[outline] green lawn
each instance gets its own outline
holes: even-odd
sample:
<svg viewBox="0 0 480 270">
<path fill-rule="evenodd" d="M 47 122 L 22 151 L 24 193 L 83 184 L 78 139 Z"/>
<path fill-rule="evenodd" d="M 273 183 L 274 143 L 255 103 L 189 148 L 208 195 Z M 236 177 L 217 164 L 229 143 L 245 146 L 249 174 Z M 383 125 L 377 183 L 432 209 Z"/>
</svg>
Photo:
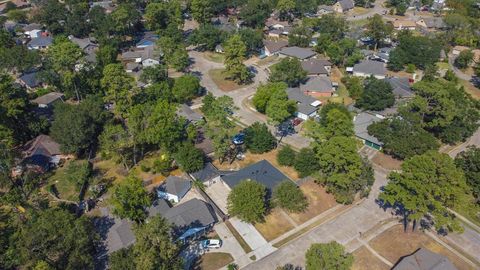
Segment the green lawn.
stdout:
<svg viewBox="0 0 480 270">
<path fill-rule="evenodd" d="M 457 205 L 454 209 L 458 213 L 466 218 L 470 221 L 478 226 L 480 226 L 480 207 L 479 205 L 474 203 L 472 198 L 467 198 L 472 201 L 468 202 L 470 203 L 465 203 Z"/>
<path fill-rule="evenodd" d="M 233 81 L 227 79 L 225 73 L 225 69 L 213 69 L 209 71 L 209 75 L 216 85 L 223 91 L 227 92 L 235 90 L 240 88 L 244 85 L 240 85 Z"/>
<path fill-rule="evenodd" d="M 223 63 L 225 59 L 225 56 L 222 54 L 217 53 L 213 52 L 205 52 L 205 54 L 204 55 L 207 60 L 218 63 Z"/>
<path fill-rule="evenodd" d="M 450 67 L 448 63 L 444 62 L 437 62 L 436 64 L 439 69 L 443 69 L 446 70 L 450 69 Z"/>
<path fill-rule="evenodd" d="M 66 168 L 71 161 L 67 161 L 63 166 L 58 168 L 54 173 L 48 180 L 49 185 L 54 185 L 58 192 L 58 196 L 62 199 L 73 201 L 79 201 L 79 195 L 80 189 L 76 185 L 76 184 L 71 182 L 67 180 L 66 175 Z"/>
</svg>

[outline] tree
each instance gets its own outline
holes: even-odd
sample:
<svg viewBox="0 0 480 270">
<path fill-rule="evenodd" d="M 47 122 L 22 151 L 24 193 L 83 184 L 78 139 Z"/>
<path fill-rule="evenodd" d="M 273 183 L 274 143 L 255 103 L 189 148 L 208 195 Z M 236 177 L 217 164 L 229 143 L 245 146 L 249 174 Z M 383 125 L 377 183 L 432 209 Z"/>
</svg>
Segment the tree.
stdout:
<svg viewBox="0 0 480 270">
<path fill-rule="evenodd" d="M 374 123 L 368 127 L 368 132 L 383 142 L 383 149 L 386 153 L 390 154 L 399 159 L 403 159 L 422 154 L 430 150 L 436 150 L 439 148 L 439 144 L 435 137 L 417 125 L 411 123 L 404 119 L 398 118 L 387 119 Z"/>
<path fill-rule="evenodd" d="M 127 171 L 132 166 L 133 152 L 132 148 L 134 144 L 132 138 L 122 126 L 118 124 L 106 124 L 103 131 L 99 136 L 100 148 L 102 156 L 106 158 L 112 158 L 114 162 L 121 163 Z"/>
<path fill-rule="evenodd" d="M 279 11 L 281 20 L 285 20 L 290 19 L 291 14 L 294 10 L 296 6 L 296 4 L 294 0 L 280 0 L 277 2 L 276 9 Z"/>
<path fill-rule="evenodd" d="M 265 113 L 267 108 L 267 106 L 273 94 L 273 93 L 278 92 L 286 91 L 287 87 L 286 83 L 280 82 L 276 82 L 278 83 L 274 83 L 262 84 L 258 87 L 252 100 L 253 104 L 255 107 L 255 109 L 261 113 Z"/>
<path fill-rule="evenodd" d="M 114 252 L 109 255 L 109 260 L 108 265 L 110 270 L 136 270 L 134 261 L 135 259 L 133 255 L 133 250 L 132 246 L 127 248 L 123 248 Z"/>
<path fill-rule="evenodd" d="M 215 5 L 213 1 L 209 0 L 192 0 L 191 3 L 191 9 L 192 15 L 195 20 L 201 24 L 206 24 L 213 16 L 213 6 Z"/>
<path fill-rule="evenodd" d="M 246 48 L 245 44 L 242 40 L 240 35 L 236 34 L 227 40 L 224 47 L 225 53 L 225 63 L 226 69 L 225 71 L 229 78 L 239 83 L 245 83 L 249 81 L 251 77 L 250 73 L 247 68 L 243 63 L 246 53 Z"/>
<path fill-rule="evenodd" d="M 313 150 L 308 148 L 302 148 L 298 154 L 297 154 L 295 159 L 294 166 L 295 169 L 298 173 L 300 178 L 303 178 L 311 175 L 318 171 L 320 169 L 318 160 Z"/>
<path fill-rule="evenodd" d="M 95 142 L 96 138 L 97 127 L 88 112 L 83 110 L 80 106 L 67 104 L 68 103 L 58 103 L 54 109 L 54 120 L 50 129 L 50 132 L 53 139 L 59 143 L 62 152 L 80 154 L 86 150 Z"/>
<path fill-rule="evenodd" d="M 178 117 L 176 113 L 176 105 L 165 100 L 159 100 L 153 107 L 151 112 L 146 121 L 146 126 L 145 130 L 146 142 L 153 144 L 155 144 L 168 151 L 173 151 L 177 142 L 182 140 L 185 123 L 185 119 Z"/>
<path fill-rule="evenodd" d="M 288 42 L 289 46 L 308 47 L 309 47 L 311 41 L 312 35 L 311 30 L 304 26 L 298 26 L 294 28 L 293 28 L 289 34 L 288 37 Z"/>
<path fill-rule="evenodd" d="M 245 180 L 237 184 L 228 195 L 227 204 L 229 214 L 233 216 L 237 216 L 243 221 L 250 223 L 254 223 L 263 221 L 266 210 L 266 188 L 261 184 L 255 181 Z"/>
<path fill-rule="evenodd" d="M 151 204 L 151 200 L 147 192 L 144 188 L 141 180 L 133 175 L 130 175 L 124 179 L 121 183 L 114 188 L 112 195 L 111 202 L 112 210 L 113 214 L 121 218 L 127 218 L 134 221 L 138 223 L 146 219 L 147 216 L 146 209 Z"/>
<path fill-rule="evenodd" d="M 188 40 L 189 44 L 198 46 L 202 49 L 210 51 L 214 51 L 216 46 L 221 43 L 225 41 L 227 33 L 218 28 L 211 24 L 202 24 L 198 29 L 194 29 Z"/>
<path fill-rule="evenodd" d="M 168 73 L 167 68 L 166 66 L 162 64 L 152 66 L 144 67 L 140 76 L 140 80 L 145 83 L 150 84 L 160 83 L 167 80 L 168 78 Z"/>
<path fill-rule="evenodd" d="M 181 11 L 181 7 L 179 1 L 172 1 L 168 2 L 156 2 L 150 3 L 146 6 L 145 13 L 146 26 L 148 29 L 156 31 L 165 29 L 168 25 L 173 24 L 178 26 L 183 23 Z"/>
<path fill-rule="evenodd" d="M 347 270 L 351 268 L 353 264 L 354 258 L 352 254 L 346 253 L 344 247 L 340 244 L 334 241 L 324 244 L 312 244 L 310 248 L 307 251 L 305 256 L 306 258 L 306 270 Z"/>
<path fill-rule="evenodd" d="M 171 56 L 167 56 L 166 58 L 166 62 L 173 68 L 177 71 L 183 71 L 189 66 L 190 62 L 188 54 L 185 47 L 181 46 L 176 49 Z"/>
<path fill-rule="evenodd" d="M 458 168 L 462 169 L 465 175 L 466 180 L 467 184 L 470 188 L 478 204 L 480 195 L 480 149 L 474 146 L 469 148 L 465 151 L 461 152 L 460 154 L 456 156 L 455 160 L 455 164 Z"/>
<path fill-rule="evenodd" d="M 64 31 L 61 21 L 65 21 L 68 13 L 66 9 L 64 4 L 54 0 L 48 0 L 41 4 L 40 10 L 35 14 L 34 19 L 37 22 L 45 25 L 47 29 L 55 35 L 63 32 Z"/>
<path fill-rule="evenodd" d="M 473 61 L 474 54 L 473 53 L 471 50 L 464 50 L 463 52 L 462 50 L 455 60 L 454 65 L 455 63 L 455 66 L 461 69 L 464 69 L 468 67 Z"/>
<path fill-rule="evenodd" d="M 193 144 L 189 143 L 183 143 L 178 149 L 174 156 L 175 160 L 178 164 L 181 169 L 186 172 L 189 173 L 201 170 L 204 166 L 204 155 L 202 151 L 194 146 Z"/>
<path fill-rule="evenodd" d="M 328 191 L 333 193 L 337 201 L 343 203 L 351 203 L 356 193 L 360 192 L 363 195 L 368 194 L 369 189 L 373 182 L 373 171 L 370 165 L 367 161 L 361 159 L 357 152 L 356 142 L 353 138 L 340 136 L 337 136 L 321 143 L 317 150 L 317 155 L 319 162 L 322 175 L 318 180 L 320 184 L 326 185 Z"/>
<path fill-rule="evenodd" d="M 286 91 L 276 91 L 278 92 L 273 92 L 267 105 L 265 113 L 269 118 L 270 122 L 276 125 L 283 122 L 294 114 L 297 109 L 296 101 L 292 100 L 289 100 Z"/>
<path fill-rule="evenodd" d="M 332 109 L 327 112 L 325 120 L 326 124 L 323 128 L 322 132 L 325 138 L 328 139 L 337 136 L 342 136 L 349 137 L 354 135 L 354 129 L 353 120 L 350 114 L 346 114 L 338 109 Z"/>
<path fill-rule="evenodd" d="M 269 77 L 269 81 L 274 82 L 283 82 L 287 83 L 289 87 L 294 87 L 298 86 L 301 82 L 305 81 L 307 77 L 307 72 L 303 70 L 300 61 L 296 58 L 283 58 L 279 63 L 275 64 L 271 68 L 271 73 Z"/>
<path fill-rule="evenodd" d="M 389 176 L 389 182 L 378 198 L 383 201 L 389 206 L 396 208 L 402 212 L 406 221 L 414 221 L 414 230 L 417 222 L 424 218 L 433 222 L 436 229 L 444 229 L 448 231 L 459 231 L 463 228 L 456 222 L 454 215 L 449 212 L 447 207 L 453 207 L 461 203 L 460 197 L 467 192 L 467 187 L 463 173 L 460 169 L 455 167 L 453 160 L 447 155 L 433 151 L 429 151 L 424 154 L 411 157 L 402 164 L 402 172 L 392 172 Z"/>
<path fill-rule="evenodd" d="M 108 44 L 106 45 L 100 46 L 98 52 L 96 53 L 96 57 L 98 65 L 103 69 L 107 65 L 115 63 L 118 54 L 117 49 L 112 45 Z"/>
<path fill-rule="evenodd" d="M 241 28 L 238 32 L 238 33 L 241 37 L 242 41 L 245 43 L 247 51 L 247 55 L 251 55 L 256 53 L 260 51 L 263 47 L 264 46 L 263 41 L 263 33 L 260 29 Z"/>
<path fill-rule="evenodd" d="M 105 93 L 104 101 L 114 104 L 114 110 L 116 115 L 120 117 L 125 117 L 127 109 L 132 103 L 132 95 L 131 91 L 133 88 L 133 78 L 127 74 L 125 70 L 121 64 L 110 64 L 104 67 L 103 76 L 100 82 L 102 87 Z"/>
<path fill-rule="evenodd" d="M 375 48 L 377 48 L 377 46 L 383 42 L 383 40 L 391 35 L 393 29 L 392 25 L 383 22 L 383 19 L 381 15 L 377 14 L 374 15 L 374 16 L 369 19 L 366 27 L 367 27 L 366 35 L 374 40 L 375 44 Z"/>
<path fill-rule="evenodd" d="M 364 86 L 364 90 L 359 99 L 357 100 L 356 105 L 361 108 L 368 110 L 380 111 L 386 108 L 393 106 L 395 99 L 392 86 L 386 81 L 377 79 L 373 77 L 365 79 Z"/>
<path fill-rule="evenodd" d="M 256 121 L 254 124 L 245 129 L 245 143 L 247 148 L 251 152 L 255 154 L 259 154 L 267 152 L 271 150 L 276 146 L 277 142 L 274 136 L 270 132 L 266 124 L 262 124 Z"/>
<path fill-rule="evenodd" d="M 409 64 L 413 64 L 420 69 L 424 69 L 428 66 L 435 65 L 440 56 L 441 46 L 438 40 L 422 36 L 414 36 L 408 31 L 399 33 L 398 37 L 399 41 L 399 45 L 395 49 L 391 51 L 389 59 L 388 68 L 395 71 L 402 70 L 405 65 Z"/>
<path fill-rule="evenodd" d="M 239 16 L 243 20 L 245 25 L 257 29 L 263 26 L 266 19 L 268 18 L 272 11 L 272 3 L 267 1 L 257 0 L 248 0 L 242 8 L 241 8 Z"/>
<path fill-rule="evenodd" d="M 48 261 L 49 265 L 56 269 L 90 269 L 94 268 L 94 257 L 96 253 L 95 249 L 97 245 L 98 237 L 90 221 L 84 216 L 79 218 L 63 209 L 57 208 L 50 208 L 35 213 L 28 219 L 24 225 L 19 227 L 14 239 L 16 251 L 15 254 L 20 265 L 34 265 L 41 261 Z"/>
<path fill-rule="evenodd" d="M 183 269 L 183 264 L 180 255 L 180 248 L 174 240 L 172 236 L 172 230 L 167 220 L 159 215 L 147 219 L 149 220 L 141 225 L 137 224 L 134 229 L 136 241 L 133 247 L 134 263 L 137 269 L 151 270 L 158 269 L 166 269 L 179 270 Z"/>
<path fill-rule="evenodd" d="M 363 92 L 363 82 L 361 78 L 359 77 L 351 76 L 347 76 L 349 77 L 344 77 L 343 76 L 342 81 L 345 85 L 348 91 L 351 98 L 355 100 L 359 99 Z"/>
<path fill-rule="evenodd" d="M 305 210 L 308 206 L 308 202 L 305 196 L 299 187 L 291 181 L 286 180 L 279 184 L 275 189 L 273 194 L 273 198 L 276 205 L 291 212 L 301 212 Z"/>
<path fill-rule="evenodd" d="M 199 94 L 201 89 L 200 80 L 196 77 L 192 75 L 187 74 L 175 79 L 174 84 L 172 88 L 172 92 L 177 102 L 182 103 L 189 101 Z"/>
<path fill-rule="evenodd" d="M 277 161 L 280 165 L 285 166 L 293 166 L 295 162 L 296 156 L 296 152 L 288 145 L 286 145 L 279 150 L 277 156 Z"/>
<path fill-rule="evenodd" d="M 77 189 L 77 191 L 80 191 L 83 185 L 88 181 L 92 174 L 92 167 L 90 163 L 86 160 L 77 160 L 69 163 L 68 164 L 65 171 L 65 177 L 67 181 L 75 185 Z"/>
<path fill-rule="evenodd" d="M 118 5 L 116 9 L 111 13 L 109 17 L 112 21 L 114 31 L 121 35 L 129 35 L 133 34 L 135 30 L 141 19 L 141 15 L 137 9 L 133 5 L 129 3 L 123 3 Z"/>
</svg>

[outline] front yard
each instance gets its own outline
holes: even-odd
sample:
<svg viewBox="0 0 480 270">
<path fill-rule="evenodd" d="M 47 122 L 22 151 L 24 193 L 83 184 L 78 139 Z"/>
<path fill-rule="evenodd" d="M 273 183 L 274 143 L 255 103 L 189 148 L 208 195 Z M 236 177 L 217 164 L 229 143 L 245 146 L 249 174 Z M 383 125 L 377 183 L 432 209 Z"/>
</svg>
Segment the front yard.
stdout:
<svg viewBox="0 0 480 270">
<path fill-rule="evenodd" d="M 199 258 L 196 262 L 193 269 L 198 270 L 216 270 L 221 268 L 227 265 L 232 262 L 233 262 L 233 257 L 228 253 L 216 252 L 212 252 L 210 253 L 206 253 Z"/>
<path fill-rule="evenodd" d="M 236 90 L 243 87 L 244 85 L 237 84 L 236 82 L 227 79 L 225 73 L 224 74 L 225 69 L 212 69 L 209 71 L 209 75 L 214 82 L 217 86 L 220 89 L 225 92 L 228 92 Z"/>
<path fill-rule="evenodd" d="M 362 247 L 353 253 L 354 257 L 354 263 L 352 267 L 352 270 L 363 270 L 367 269 L 372 270 L 389 270 L 390 268 L 389 266 L 384 263 L 378 258 L 373 255 L 366 247 Z"/>
<path fill-rule="evenodd" d="M 255 227 L 262 235 L 268 242 L 276 238 L 294 228 L 295 224 L 290 223 L 283 209 L 277 208 L 273 208 L 269 214 L 265 218 L 265 223 L 259 223 L 255 224 Z"/>
</svg>

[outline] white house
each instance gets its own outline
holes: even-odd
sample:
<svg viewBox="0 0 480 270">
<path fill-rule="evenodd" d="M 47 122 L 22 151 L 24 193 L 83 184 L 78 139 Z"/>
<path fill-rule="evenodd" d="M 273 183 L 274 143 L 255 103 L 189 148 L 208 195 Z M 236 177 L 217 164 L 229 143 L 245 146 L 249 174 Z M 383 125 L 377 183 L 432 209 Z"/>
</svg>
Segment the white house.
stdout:
<svg viewBox="0 0 480 270">
<path fill-rule="evenodd" d="M 191 188 L 191 184 L 190 180 L 182 178 L 175 176 L 169 176 L 161 186 L 157 190 L 157 194 L 158 198 L 164 199 L 172 202 L 177 203 L 181 200 L 190 189 Z"/>
</svg>

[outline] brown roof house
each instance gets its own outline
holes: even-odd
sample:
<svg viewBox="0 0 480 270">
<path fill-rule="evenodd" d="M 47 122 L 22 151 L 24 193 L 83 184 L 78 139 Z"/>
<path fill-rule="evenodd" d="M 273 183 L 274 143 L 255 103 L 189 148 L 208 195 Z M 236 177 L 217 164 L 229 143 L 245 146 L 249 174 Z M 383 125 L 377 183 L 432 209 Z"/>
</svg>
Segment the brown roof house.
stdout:
<svg viewBox="0 0 480 270">
<path fill-rule="evenodd" d="M 308 76 L 326 76 L 330 75 L 331 71 L 332 65 L 328 60 L 322 59 L 317 59 L 313 58 L 301 62 L 301 65 L 304 71 L 306 71 Z"/>
<path fill-rule="evenodd" d="M 267 56 L 276 55 L 284 48 L 288 46 L 288 41 L 284 40 L 272 41 L 274 40 L 265 40 L 263 41 L 264 47 L 262 53 L 262 55 Z"/>
<path fill-rule="evenodd" d="M 300 89 L 304 94 L 309 95 L 315 97 L 328 97 L 332 96 L 335 91 L 335 87 L 334 89 L 331 79 L 327 77 L 310 77 L 310 79 L 304 84 L 300 85 Z"/>
<path fill-rule="evenodd" d="M 41 134 L 34 139 L 26 143 L 24 147 L 22 164 L 29 170 L 35 171 L 39 173 L 43 173 L 58 165 L 60 161 L 66 159 L 70 158 L 70 156 L 63 154 L 60 150 L 60 145 L 51 138 L 50 136 Z"/>
</svg>

